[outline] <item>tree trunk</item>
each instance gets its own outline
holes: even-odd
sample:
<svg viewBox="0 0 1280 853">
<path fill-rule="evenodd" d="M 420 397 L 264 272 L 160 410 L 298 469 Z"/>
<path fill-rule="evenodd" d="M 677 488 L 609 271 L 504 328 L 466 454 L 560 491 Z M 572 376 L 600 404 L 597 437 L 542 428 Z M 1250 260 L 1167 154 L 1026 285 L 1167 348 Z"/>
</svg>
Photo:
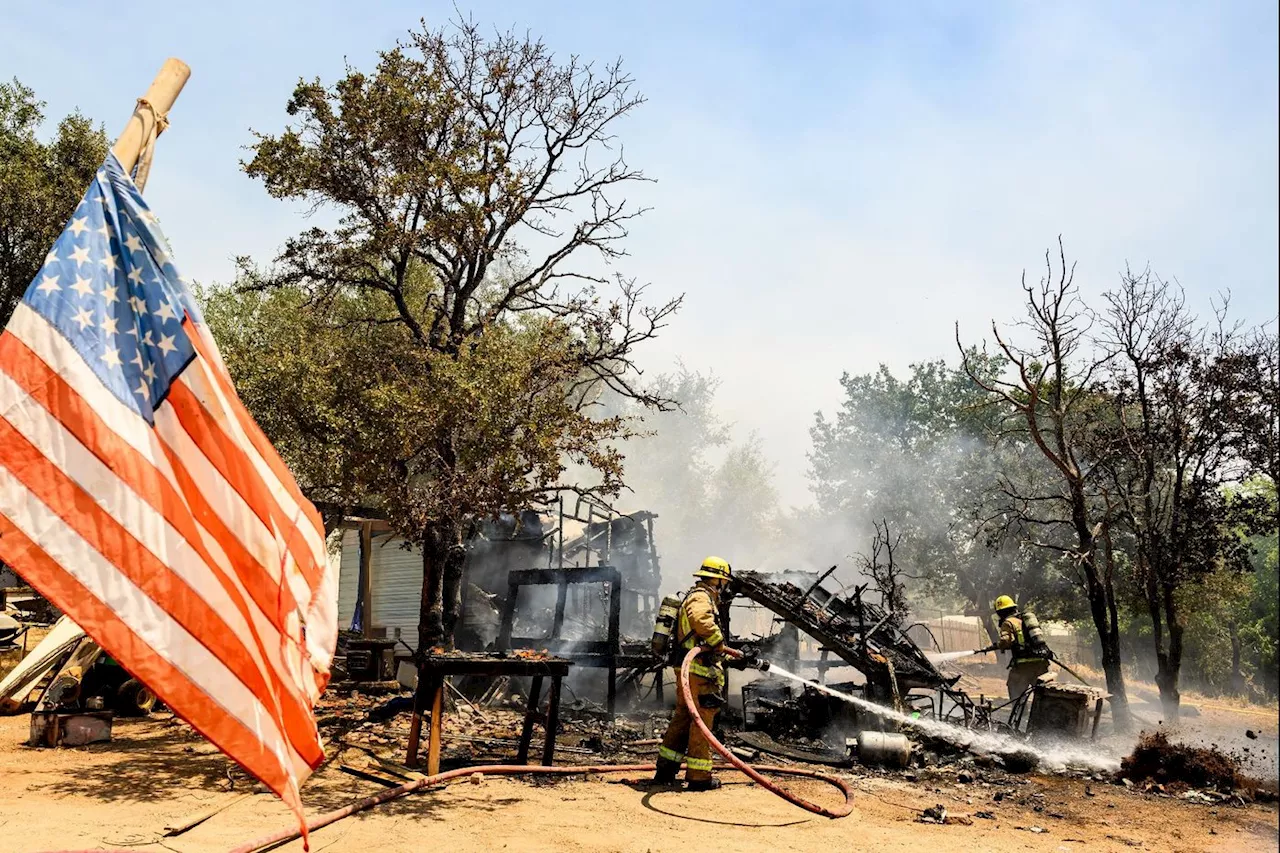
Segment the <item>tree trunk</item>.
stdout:
<svg viewBox="0 0 1280 853">
<path fill-rule="evenodd" d="M 1156 671 L 1154 679 L 1160 693 L 1165 720 L 1171 724 L 1176 723 L 1177 710 L 1171 718 L 1165 701 L 1165 683 L 1168 661 L 1164 632 L 1164 619 L 1157 596 L 1155 580 L 1149 567 L 1144 567 L 1144 593 L 1152 628 L 1152 641 L 1156 662 Z"/>
<path fill-rule="evenodd" d="M 1178 682 L 1179 678 L 1178 667 L 1174 665 L 1168 652 L 1157 656 L 1157 672 L 1155 678 L 1159 690 L 1165 725 L 1176 725 L 1180 718 L 1180 693 L 1178 689 Z"/>
<path fill-rule="evenodd" d="M 1091 613 L 1100 641 L 1103 668 L 1109 693 L 1113 726 L 1117 732 L 1126 733 L 1132 729 L 1132 722 L 1123 675 L 1120 647 L 1120 635 L 1114 585 L 1114 554 L 1109 525 L 1105 525 L 1103 537 L 1105 572 L 1100 578 L 1095 561 L 1092 536 L 1088 538 L 1089 550 L 1083 564 Z"/>
<path fill-rule="evenodd" d="M 1105 589 L 1095 577 L 1089 585 L 1088 593 L 1090 609 L 1101 646 L 1101 664 L 1105 675 L 1108 691 L 1111 695 L 1110 701 L 1113 724 L 1117 732 L 1128 732 L 1132 726 L 1122 668 L 1119 631 L 1112 625 L 1115 620 L 1111 616 L 1114 606 L 1114 591 Z"/>
<path fill-rule="evenodd" d="M 972 607 L 965 610 L 965 615 L 976 615 L 979 619 L 982 626 L 992 645 L 996 644 L 999 640 L 998 627 L 991 617 L 990 607 L 994 599 L 990 589 L 974 586 L 970 592 L 965 593 Z"/>
<path fill-rule="evenodd" d="M 419 652 L 424 653 L 435 647 L 452 649 L 454 632 L 460 612 L 463 554 L 458 525 L 448 520 L 442 520 L 430 524 L 422 543 L 423 565 L 423 584 L 420 601 Z"/>
<path fill-rule="evenodd" d="M 982 596 L 979 601 L 978 612 L 980 622 L 990 641 L 990 645 L 996 645 L 999 641 L 999 636 L 998 625 L 986 608 L 990 606 L 991 597 Z M 982 605 L 984 600 L 986 601 L 986 606 Z"/>
<path fill-rule="evenodd" d="M 429 532 L 422 543 L 423 579 L 420 601 L 420 614 L 418 632 L 418 654 L 423 655 L 433 648 L 443 646 L 444 635 L 443 620 L 443 586 L 445 557 L 435 545 L 435 537 Z"/>
<path fill-rule="evenodd" d="M 1231 644 L 1232 658 L 1229 688 L 1231 695 L 1242 696 L 1245 692 L 1245 683 L 1242 668 L 1242 647 L 1237 620 L 1233 619 L 1227 622 L 1227 627 Z"/>
<path fill-rule="evenodd" d="M 1178 686 L 1182 653 L 1183 628 L 1176 607 L 1171 586 L 1163 583 L 1158 586 L 1153 579 L 1148 585 L 1148 601 L 1151 612 L 1157 664 L 1155 681 L 1159 690 L 1165 724 L 1176 725 L 1180 717 L 1180 694 Z M 1164 633 L 1167 629 L 1168 645 L 1164 641 Z M 1152 600 L 1158 594 L 1160 599 Z"/>
<path fill-rule="evenodd" d="M 1167 651 L 1158 647 L 1156 653 L 1157 670 L 1154 679 L 1159 691 L 1165 723 L 1169 725 L 1176 725 L 1179 719 L 1179 695 L 1177 689 L 1177 675 L 1171 668 L 1169 655 Z"/>
<path fill-rule="evenodd" d="M 447 545 L 442 593 L 442 607 L 443 627 L 448 647 L 453 648 L 455 632 L 461 614 L 463 585 L 465 562 L 465 551 L 455 526 L 450 532 L 450 537 Z"/>
<path fill-rule="evenodd" d="M 981 618 L 981 623 L 990 641 L 990 645 L 997 645 L 999 641 L 999 635 L 998 626 L 992 618 Z"/>
</svg>

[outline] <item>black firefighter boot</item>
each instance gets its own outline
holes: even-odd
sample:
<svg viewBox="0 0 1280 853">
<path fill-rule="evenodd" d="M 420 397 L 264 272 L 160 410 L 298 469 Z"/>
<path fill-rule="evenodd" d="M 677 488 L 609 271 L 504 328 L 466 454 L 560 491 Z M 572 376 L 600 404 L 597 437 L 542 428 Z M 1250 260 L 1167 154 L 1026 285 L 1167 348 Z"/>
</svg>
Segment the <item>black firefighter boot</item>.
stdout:
<svg viewBox="0 0 1280 853">
<path fill-rule="evenodd" d="M 721 786 L 721 781 L 717 778 L 712 778 L 708 779 L 691 781 L 688 784 L 688 790 L 691 792 L 710 791 L 719 789 Z"/>
<path fill-rule="evenodd" d="M 654 784 L 670 785 L 675 783 L 681 766 L 679 762 L 659 757 L 657 761 L 656 766 L 656 771 L 653 780 Z"/>
</svg>

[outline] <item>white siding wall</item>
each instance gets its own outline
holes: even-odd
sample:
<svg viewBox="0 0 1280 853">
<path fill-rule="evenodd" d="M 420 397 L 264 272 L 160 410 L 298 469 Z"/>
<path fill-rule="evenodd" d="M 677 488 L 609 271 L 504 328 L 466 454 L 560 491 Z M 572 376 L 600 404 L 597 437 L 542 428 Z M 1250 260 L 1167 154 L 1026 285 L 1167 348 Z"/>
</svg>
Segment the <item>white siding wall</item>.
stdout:
<svg viewBox="0 0 1280 853">
<path fill-rule="evenodd" d="M 341 565 L 339 579 L 338 614 L 338 627 L 343 630 L 350 629 L 358 594 L 359 584 L 359 530 L 343 529 L 340 555 Z"/>
<path fill-rule="evenodd" d="M 386 628 L 387 637 L 401 636 L 411 648 L 416 648 L 419 607 L 422 581 L 422 560 L 420 552 L 399 547 L 402 540 L 384 533 L 375 533 L 372 540 L 372 623 L 374 628 Z M 339 590 L 339 627 L 349 629 L 358 593 L 359 575 L 359 530 L 345 530 L 343 536 Z"/>
<path fill-rule="evenodd" d="M 387 636 L 403 638 L 410 648 L 416 648 L 422 584 L 422 558 L 420 550 L 407 550 L 400 547 L 402 539 L 384 534 L 373 538 L 372 576 L 373 580 L 373 624 L 375 628 L 385 627 Z"/>
</svg>

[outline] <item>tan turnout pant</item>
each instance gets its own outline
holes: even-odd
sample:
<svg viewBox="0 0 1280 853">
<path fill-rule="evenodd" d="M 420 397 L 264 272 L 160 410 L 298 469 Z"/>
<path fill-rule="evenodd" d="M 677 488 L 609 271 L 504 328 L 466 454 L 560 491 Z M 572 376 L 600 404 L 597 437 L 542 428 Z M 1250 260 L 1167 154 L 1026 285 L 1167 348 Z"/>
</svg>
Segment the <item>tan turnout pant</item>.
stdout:
<svg viewBox="0 0 1280 853">
<path fill-rule="evenodd" d="M 660 757 L 673 761 L 687 761 L 686 779 L 691 782 L 710 779 L 712 775 L 712 752 L 710 744 L 694 723 L 677 688 L 677 700 L 675 710 L 659 751 Z M 690 687 L 700 717 L 710 730 L 719 708 L 705 708 L 698 704 L 700 697 L 707 695 L 718 695 L 719 689 L 715 681 L 695 675 L 690 675 Z"/>
<path fill-rule="evenodd" d="M 1036 683 L 1037 679 L 1049 669 L 1049 660 L 1033 660 L 1015 664 L 1008 670 L 1007 683 L 1008 696 L 1011 700 L 1016 698 Z"/>
</svg>

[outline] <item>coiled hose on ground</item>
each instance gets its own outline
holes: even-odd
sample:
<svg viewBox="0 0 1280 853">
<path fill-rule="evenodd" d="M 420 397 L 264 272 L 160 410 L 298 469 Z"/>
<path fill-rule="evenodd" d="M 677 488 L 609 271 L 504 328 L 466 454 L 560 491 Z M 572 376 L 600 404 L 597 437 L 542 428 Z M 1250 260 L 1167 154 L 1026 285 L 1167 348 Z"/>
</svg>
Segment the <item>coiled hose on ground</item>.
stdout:
<svg viewBox="0 0 1280 853">
<path fill-rule="evenodd" d="M 835 775 L 800 768 L 769 765 L 753 767 L 740 759 L 719 741 L 701 719 L 689 683 L 689 671 L 694 658 L 706 649 L 697 646 L 684 657 L 679 673 L 680 695 L 692 719 L 714 750 L 735 768 L 769 791 L 806 810 L 830 818 L 844 817 L 852 812 L 852 790 L 846 781 Z M 427 777 L 390 789 L 311 819 L 307 823 L 307 832 L 311 833 L 346 817 L 417 791 L 475 775 L 553 775 L 566 776 L 593 773 L 654 772 L 656 764 L 647 764 L 550 767 L 535 765 L 498 765 L 461 768 Z M 813 778 L 833 785 L 844 794 L 844 804 L 833 809 L 814 804 L 780 787 L 763 776 L 760 771 L 777 774 Z M 230 853 L 252 853 L 296 839 L 302 835 L 300 828 L 288 828 L 256 839 L 234 848 Z M 53 851 L 49 853 L 105 853 L 98 851 Z"/>
<path fill-rule="evenodd" d="M 810 802 L 781 788 L 764 777 L 754 768 L 736 756 L 716 738 L 699 714 L 690 686 L 690 668 L 697 655 L 703 651 L 704 647 L 695 647 L 684 657 L 679 673 L 679 687 L 682 698 L 694 723 L 716 752 L 738 770 L 769 791 L 810 812 L 831 818 L 845 817 L 852 812 L 852 791 L 844 780 L 831 774 L 794 768 L 782 768 L 774 766 L 760 766 L 760 770 L 803 776 L 828 782 L 841 790 L 845 796 L 845 804 L 833 810 Z"/>
</svg>

